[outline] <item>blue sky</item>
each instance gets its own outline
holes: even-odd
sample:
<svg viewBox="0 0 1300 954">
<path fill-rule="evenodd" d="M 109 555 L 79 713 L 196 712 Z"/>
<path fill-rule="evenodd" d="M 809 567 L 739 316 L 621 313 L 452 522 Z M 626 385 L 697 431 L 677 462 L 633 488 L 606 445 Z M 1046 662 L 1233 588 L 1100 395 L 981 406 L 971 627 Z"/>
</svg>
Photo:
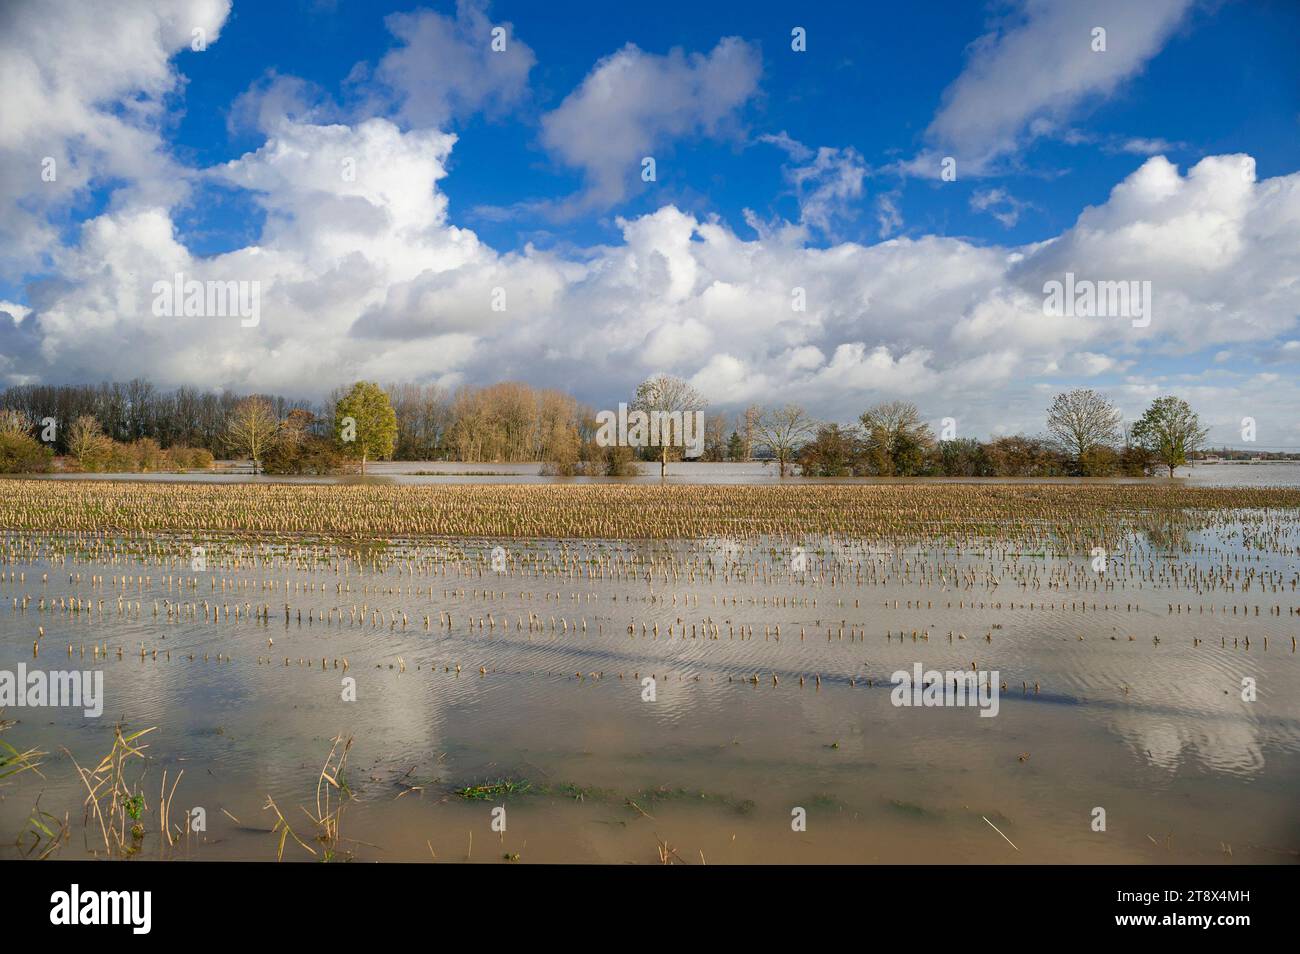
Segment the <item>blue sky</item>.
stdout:
<svg viewBox="0 0 1300 954">
<path fill-rule="evenodd" d="M 1219 151 L 1248 151 L 1263 178 L 1300 168 L 1300 137 L 1294 115 L 1300 107 L 1295 52 L 1300 11 L 1290 2 L 1227 3 L 1194 10 L 1137 82 L 1112 98 L 1080 110 L 1076 124 L 1090 141 L 1039 140 L 1003 175 L 956 182 L 954 189 L 908 180 L 884 170 L 919 150 L 925 128 L 963 64 L 968 45 L 1000 10 L 969 1 L 928 4 L 791 3 L 625 4 L 612 15 L 594 16 L 590 1 L 494 2 L 492 21 L 509 22 L 538 55 L 527 100 L 503 115 L 468 117 L 451 125 L 460 137 L 446 188 L 454 213 L 500 250 L 529 241 L 588 245 L 617 238 L 612 216 L 648 213 L 667 201 L 700 215 L 716 214 L 741 229 L 744 208 L 794 219 L 799 209 L 780 170 L 788 157 L 775 147 L 751 141 L 760 134 L 785 132 L 803 144 L 853 146 L 875 170 L 863 207 L 837 231 L 840 238 L 868 242 L 879 239 L 870 193 L 898 189 L 905 234 L 947 234 L 996 243 L 1030 243 L 1060 233 L 1086 205 L 1102 202 L 1114 184 L 1138 166 L 1145 155 L 1122 151 L 1122 143 L 1136 138 L 1171 143 L 1162 153 L 1182 164 Z M 658 164 L 659 179 L 608 213 L 559 224 L 534 216 L 502 223 L 475 213 L 478 208 L 567 195 L 581 188 L 581 175 L 550 160 L 537 143 L 539 118 L 579 84 L 595 62 L 631 41 L 647 52 L 706 50 L 728 35 L 742 36 L 763 52 L 762 93 L 740 113 L 747 136 L 671 144 Z M 336 99 L 347 99 L 345 80 L 354 64 L 375 63 L 393 44 L 384 15 L 427 8 L 449 12 L 453 4 L 280 1 L 236 6 L 219 42 L 203 53 L 181 53 L 175 62 L 188 78 L 171 143 L 198 165 L 229 161 L 260 144 L 256 132 L 231 133 L 227 128 L 232 102 L 269 71 L 310 80 Z M 230 201 L 192 211 L 184 234 L 195 250 L 209 254 L 247 243 L 260 217 L 247 218 L 248 203 Z M 970 195 L 1000 185 L 1029 206 L 1010 227 L 970 207 Z M 792 26 L 804 26 L 810 39 L 803 55 L 790 50 Z"/>
<path fill-rule="evenodd" d="M 660 369 L 692 379 L 719 408 L 797 399 L 824 416 L 847 418 L 875 399 L 906 396 L 937 417 L 960 410 L 979 433 L 1031 429 L 1052 390 L 1083 383 L 1107 391 L 1131 414 L 1157 393 L 1177 389 L 1221 410 L 1214 436 L 1230 442 L 1239 415 L 1271 420 L 1260 443 L 1300 445 L 1300 422 L 1286 418 L 1300 356 L 1295 254 L 1281 247 L 1297 234 L 1300 98 L 1295 55 L 1300 9 L 1294 2 L 1062 2 L 590 4 L 571 0 L 385 4 L 337 0 L 127 0 L 116 23 L 96 22 L 79 4 L 18 2 L 0 15 L 12 105 L 0 122 L 7 219 L 0 285 L 0 383 L 148 375 L 161 382 L 313 393 L 328 374 L 439 381 L 448 387 L 514 376 L 568 389 L 599 405 Z M 1068 270 L 1100 279 L 1151 279 L 1165 310 L 1143 334 L 1116 326 L 1043 330 L 1035 297 L 1044 277 Z M 205 279 L 259 281 L 267 320 L 248 332 L 158 324 L 133 289 L 180 269 Z M 321 163 L 360 159 L 358 182 L 321 185 Z M 508 320 L 482 311 L 488 288 L 513 295 Z M 793 287 L 809 288 L 812 305 L 794 318 L 780 313 Z M 46 156 L 63 163 L 57 184 L 33 175 Z M 936 177 L 942 156 L 957 157 L 956 182 Z M 496 25 L 507 28 L 504 54 L 486 49 Z M 641 156 L 655 157 L 657 181 L 639 180 Z M 1107 50 L 1089 49 L 1092 27 L 1105 28 Z M 1253 161 L 1244 192 L 1224 185 Z M 806 51 L 791 50 L 791 28 L 806 29 Z M 128 344 L 106 360 L 104 340 Z M 192 50 L 195 27 L 211 42 Z"/>
</svg>

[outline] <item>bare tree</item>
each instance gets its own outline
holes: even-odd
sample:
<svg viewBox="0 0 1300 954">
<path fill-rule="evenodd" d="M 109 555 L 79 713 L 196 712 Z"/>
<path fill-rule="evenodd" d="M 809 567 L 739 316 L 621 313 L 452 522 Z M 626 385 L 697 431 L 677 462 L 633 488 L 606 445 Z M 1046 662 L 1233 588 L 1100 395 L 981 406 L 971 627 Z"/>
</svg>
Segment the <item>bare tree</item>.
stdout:
<svg viewBox="0 0 1300 954">
<path fill-rule="evenodd" d="M 786 476 L 788 464 L 797 454 L 801 446 L 816 433 L 817 423 L 803 408 L 795 405 L 788 405 L 782 408 L 765 410 L 754 420 L 754 434 L 756 443 L 769 451 L 778 462 L 780 478 Z"/>
<path fill-rule="evenodd" d="M 727 431 L 728 418 L 726 414 L 714 413 L 705 416 L 704 449 L 704 459 L 711 462 L 719 462 L 725 460 L 727 448 Z"/>
<path fill-rule="evenodd" d="M 420 384 L 406 383 L 387 386 L 397 417 L 398 424 L 397 459 L 431 460 L 442 450 L 445 432 L 450 423 L 450 398 L 441 387 L 435 384 Z"/>
<path fill-rule="evenodd" d="M 173 391 L 160 389 L 142 378 L 125 383 L 105 383 L 97 385 L 14 385 L 0 389 L 0 410 L 9 409 L 22 412 L 30 425 L 51 416 L 60 423 L 54 443 L 57 452 L 69 453 L 70 423 L 84 415 L 97 420 L 106 438 L 126 444 L 144 438 L 152 438 L 165 448 L 176 446 L 203 447 L 215 454 L 227 452 L 225 430 L 229 414 L 244 396 L 230 392 L 217 394 L 183 386 Z M 277 415 L 283 417 L 290 409 L 303 403 L 275 396 L 274 403 L 283 409 Z"/>
<path fill-rule="evenodd" d="M 1090 451 L 1114 443 L 1122 416 L 1104 397 L 1090 389 L 1075 389 L 1056 396 L 1048 410 L 1047 429 L 1068 455 L 1083 465 Z"/>
<path fill-rule="evenodd" d="M 752 460 L 755 438 L 755 428 L 762 411 L 758 405 L 749 405 L 739 419 L 740 434 L 742 439 L 744 460 Z"/>
<path fill-rule="evenodd" d="M 687 382 L 671 375 L 661 374 L 647 380 L 637 388 L 634 406 L 650 415 L 659 414 L 662 420 L 672 419 L 678 422 L 679 432 L 672 438 L 666 433 L 661 433 L 659 445 L 653 445 L 659 452 L 662 478 L 666 473 L 666 466 L 671 456 L 679 458 L 683 436 L 679 428 L 687 415 L 704 409 L 706 402 L 696 389 Z"/>
<path fill-rule="evenodd" d="M 240 402 L 232 411 L 227 422 L 226 439 L 228 446 L 236 453 L 245 454 L 252 459 L 255 473 L 257 473 L 262 456 L 278 436 L 279 422 L 269 403 L 261 397 L 249 397 Z"/>
<path fill-rule="evenodd" d="M 29 434 L 33 428 L 32 418 L 26 412 L 9 408 L 0 409 L 0 434 L 17 434 L 25 436 Z"/>
<path fill-rule="evenodd" d="M 98 421 L 91 415 L 79 415 L 70 428 L 67 442 L 69 454 L 79 462 L 83 463 L 90 459 L 108 443 Z"/>
</svg>

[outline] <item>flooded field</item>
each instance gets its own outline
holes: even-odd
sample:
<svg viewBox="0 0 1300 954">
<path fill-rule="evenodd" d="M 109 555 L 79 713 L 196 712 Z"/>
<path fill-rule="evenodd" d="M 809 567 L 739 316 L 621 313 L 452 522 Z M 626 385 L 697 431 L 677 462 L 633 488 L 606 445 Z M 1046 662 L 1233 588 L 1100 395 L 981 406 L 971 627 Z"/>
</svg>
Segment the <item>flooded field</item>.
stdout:
<svg viewBox="0 0 1300 954">
<path fill-rule="evenodd" d="M 661 479 L 657 465 L 643 463 L 638 477 L 558 477 L 543 475 L 537 463 L 508 463 L 476 464 L 440 461 L 405 461 L 370 463 L 367 476 L 309 476 L 295 477 L 252 475 L 246 463 L 222 461 L 215 470 L 182 474 L 166 473 L 89 474 L 60 471 L 37 479 L 67 481 L 113 481 L 230 483 L 349 484 L 361 482 L 415 486 L 449 484 L 661 485 L 666 484 L 773 485 L 794 483 L 859 485 L 922 484 L 1056 484 L 1065 485 L 1165 483 L 1164 478 L 870 478 L 803 478 L 794 473 L 782 479 L 774 462 L 672 462 Z M 1179 469 L 1175 480 L 1191 486 L 1238 487 L 1300 487 L 1300 462 L 1288 461 L 1196 463 Z"/>
<path fill-rule="evenodd" d="M 1296 491 L 1135 486 L 690 488 L 596 487 L 193 487 L 0 481 L 0 672 L 37 669 L 103 673 L 102 714 L 88 717 L 81 707 L 8 707 L 0 739 L 40 766 L 0 780 L 0 853 L 155 858 L 485 862 L 1291 863 L 1300 858 L 1300 493 Z M 920 666 L 923 682 L 974 672 L 978 705 L 902 705 L 893 674 Z M 146 749 L 93 775 L 120 731 Z M 87 816 L 88 790 L 103 808 Z"/>
</svg>

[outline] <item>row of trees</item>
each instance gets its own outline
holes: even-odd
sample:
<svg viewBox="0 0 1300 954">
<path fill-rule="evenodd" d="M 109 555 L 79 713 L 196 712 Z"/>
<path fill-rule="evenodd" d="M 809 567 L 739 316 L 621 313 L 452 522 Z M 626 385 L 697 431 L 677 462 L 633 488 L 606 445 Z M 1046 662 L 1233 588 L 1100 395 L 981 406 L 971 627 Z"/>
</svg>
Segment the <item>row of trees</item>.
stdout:
<svg viewBox="0 0 1300 954">
<path fill-rule="evenodd" d="M 0 409 L 16 412 L 29 422 L 44 429 L 43 422 L 51 420 L 56 423 L 51 440 L 44 441 L 56 455 L 69 454 L 72 423 L 85 416 L 98 421 L 103 435 L 115 442 L 125 444 L 148 438 L 163 448 L 178 446 L 205 449 L 217 456 L 226 454 L 225 433 L 232 412 L 248 395 L 231 392 L 211 392 L 185 386 L 172 390 L 161 389 L 139 377 L 128 382 L 108 382 L 97 385 L 15 385 L 0 391 Z M 294 408 L 313 409 L 311 404 L 274 395 L 262 396 L 281 420 Z"/>
<path fill-rule="evenodd" d="M 363 472 L 368 461 L 391 456 L 397 443 L 396 415 L 387 394 L 374 383 L 359 382 L 339 397 L 327 423 L 306 408 L 294 407 L 282 416 L 273 402 L 260 396 L 245 397 L 232 405 L 220 428 L 218 445 L 223 453 L 251 460 L 255 468 L 275 473 L 337 473 L 355 462 Z M 175 444 L 164 449 L 152 436 L 125 442 L 113 439 L 94 416 L 82 413 L 71 424 L 61 438 L 69 468 L 91 472 L 181 471 L 211 468 L 215 460 L 212 451 Z M 48 417 L 40 423 L 21 410 L 0 409 L 0 473 L 49 471 L 53 456 L 57 421 Z M 331 433 L 322 433 L 328 423 Z"/>
<path fill-rule="evenodd" d="M 634 472 L 636 458 L 657 462 L 662 472 L 686 452 L 681 437 L 636 447 L 612 446 L 598 438 L 597 414 L 566 393 L 513 382 L 448 391 L 435 385 L 402 384 L 385 389 L 372 382 L 358 382 L 318 407 L 273 396 L 217 394 L 184 388 L 164 392 L 139 380 L 89 387 L 19 386 L 0 392 L 0 469 L 41 469 L 52 453 L 63 453 L 85 470 L 187 469 L 210 466 L 213 455 L 241 457 L 272 473 L 327 473 L 381 459 L 541 462 L 550 474 L 620 474 Z M 983 442 L 971 438 L 938 440 L 914 404 L 896 400 L 875 405 L 850 425 L 818 421 L 797 405 L 769 408 L 752 406 L 734 417 L 707 411 L 700 392 L 679 378 L 661 374 L 641 383 L 628 406 L 649 413 L 703 416 L 697 448 L 703 461 L 773 460 L 784 477 L 797 462 L 805 474 L 819 476 L 1029 476 L 1147 474 L 1162 464 L 1171 474 L 1201 447 L 1207 432 L 1186 402 L 1171 396 L 1158 398 L 1134 426 L 1124 431 L 1118 410 L 1098 392 L 1081 388 L 1058 395 L 1048 410 L 1045 436 L 1009 436 Z"/>
<path fill-rule="evenodd" d="M 1091 389 L 1077 389 L 1057 395 L 1047 411 L 1046 436 L 1007 436 L 984 442 L 973 439 L 936 440 L 914 404 L 894 400 L 866 410 L 857 425 L 846 427 L 835 424 L 816 425 L 814 436 L 800 447 L 798 457 L 804 474 L 815 476 L 873 475 L 878 476 L 1146 476 L 1163 466 L 1171 476 L 1203 446 L 1207 431 L 1186 401 L 1173 396 L 1158 397 L 1131 428 L 1122 428 L 1122 415 L 1106 398 Z M 788 421 L 799 409 L 786 409 Z"/>
</svg>

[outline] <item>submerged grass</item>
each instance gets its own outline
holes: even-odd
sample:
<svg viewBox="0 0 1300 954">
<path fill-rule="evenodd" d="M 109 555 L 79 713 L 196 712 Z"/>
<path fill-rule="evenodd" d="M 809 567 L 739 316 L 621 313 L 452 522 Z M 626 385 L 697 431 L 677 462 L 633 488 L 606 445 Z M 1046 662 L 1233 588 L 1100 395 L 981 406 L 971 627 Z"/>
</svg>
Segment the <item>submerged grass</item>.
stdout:
<svg viewBox="0 0 1300 954">
<path fill-rule="evenodd" d="M 896 799 L 891 799 L 889 804 L 893 810 L 903 815 L 915 818 L 926 818 L 933 819 L 938 817 L 938 813 L 932 811 L 918 804 L 912 802 Z"/>
<path fill-rule="evenodd" d="M 633 797 L 638 803 L 651 805 L 671 803 L 702 803 L 728 809 L 742 815 L 751 814 L 757 806 L 753 800 L 734 797 L 729 795 L 682 787 L 662 786 L 643 790 Z"/>
<path fill-rule="evenodd" d="M 354 740 L 338 735 L 331 740 L 331 746 L 317 780 L 315 795 L 315 811 L 300 806 L 315 828 L 313 839 L 321 847 L 319 853 L 301 836 L 294 830 L 273 798 L 268 794 L 263 810 L 271 810 L 276 817 L 271 833 L 277 838 L 277 862 L 282 860 L 287 842 L 290 838 L 311 855 L 325 862 L 352 859 L 352 853 L 342 848 L 341 824 L 344 811 L 354 796 L 346 780 L 347 761 Z"/>
<path fill-rule="evenodd" d="M 470 786 L 455 790 L 455 794 L 467 800 L 489 800 L 524 794 L 532 788 L 531 782 L 506 779 L 499 781 Z"/>
<path fill-rule="evenodd" d="M 40 776 L 39 767 L 42 759 L 47 753 L 33 748 L 22 751 L 0 738 L 0 784 L 9 784 L 5 781 L 30 770 Z M 0 733 L 14 726 L 16 722 L 0 719 Z"/>
<path fill-rule="evenodd" d="M 603 787 L 582 785 L 570 782 L 534 785 L 531 781 L 509 778 L 455 789 L 454 794 L 466 800 L 491 800 L 526 794 L 602 804 L 621 804 L 643 815 L 649 814 L 645 806 L 674 803 L 679 804 L 701 803 L 726 809 L 744 815 L 752 813 L 756 806 L 754 801 L 725 794 L 684 787 L 661 786 L 641 789 L 631 793 Z"/>
<path fill-rule="evenodd" d="M 70 840 L 69 816 L 66 812 L 62 818 L 41 809 L 39 796 L 28 820 L 28 827 L 18 838 L 16 846 L 21 856 L 27 859 L 45 860 Z"/>
<path fill-rule="evenodd" d="M 142 786 L 148 745 L 137 740 L 156 730 L 156 725 L 124 736 L 120 723 L 114 727 L 113 747 L 92 769 L 81 766 L 68 750 L 64 748 L 87 792 L 84 802 L 85 821 L 88 828 L 92 822 L 99 828 L 105 851 L 110 857 L 130 858 L 140 851 L 146 831 L 144 816 L 148 807 Z M 137 775 L 131 770 L 138 764 L 140 768 Z"/>
</svg>

